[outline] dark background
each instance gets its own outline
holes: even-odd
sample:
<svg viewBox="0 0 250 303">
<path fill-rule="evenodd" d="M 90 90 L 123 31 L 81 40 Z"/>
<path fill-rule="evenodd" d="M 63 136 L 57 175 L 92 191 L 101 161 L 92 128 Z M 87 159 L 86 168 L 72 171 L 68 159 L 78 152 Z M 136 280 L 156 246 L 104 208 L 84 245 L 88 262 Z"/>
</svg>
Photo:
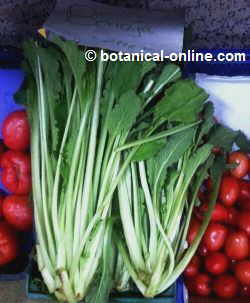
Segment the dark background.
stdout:
<svg viewBox="0 0 250 303">
<path fill-rule="evenodd" d="M 96 1 L 129 7 L 134 7 L 152 9 L 165 9 L 186 8 L 186 18 L 185 23 L 187 28 L 192 30 L 192 37 L 189 41 L 189 47 L 220 48 L 250 48 L 250 0 L 96 0 Z M 29 35 L 34 34 L 35 29 L 39 28 L 54 7 L 56 0 L 0 0 L 0 45 L 19 45 L 23 39 Z"/>
</svg>

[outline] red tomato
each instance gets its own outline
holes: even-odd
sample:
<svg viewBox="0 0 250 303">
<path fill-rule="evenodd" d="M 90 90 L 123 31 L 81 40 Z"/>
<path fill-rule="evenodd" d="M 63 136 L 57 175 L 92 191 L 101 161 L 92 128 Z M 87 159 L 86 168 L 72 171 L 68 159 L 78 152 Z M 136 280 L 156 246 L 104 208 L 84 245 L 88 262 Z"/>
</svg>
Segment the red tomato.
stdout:
<svg viewBox="0 0 250 303">
<path fill-rule="evenodd" d="M 220 252 L 214 252 L 210 254 L 205 258 L 205 267 L 208 272 L 214 275 L 218 275 L 224 273 L 228 269 L 229 265 L 229 261 L 226 255 Z"/>
<path fill-rule="evenodd" d="M 184 276 L 187 277 L 193 277 L 197 275 L 199 271 L 200 265 L 200 257 L 196 255 L 195 254 L 186 268 L 184 272 Z"/>
<path fill-rule="evenodd" d="M 249 297 L 250 295 L 250 286 L 248 285 L 240 285 L 240 289 L 239 290 L 240 296 L 247 297 Z"/>
<path fill-rule="evenodd" d="M 239 196 L 240 189 L 238 180 L 235 178 L 231 176 L 224 176 L 222 179 L 221 185 L 220 186 L 219 197 L 222 203 L 226 206 L 230 206 L 234 205 L 237 200 Z"/>
<path fill-rule="evenodd" d="M 197 235 L 199 231 L 201 224 L 201 222 L 195 218 L 192 218 L 192 220 L 190 222 L 189 228 L 187 236 L 187 241 L 190 245 L 193 242 Z"/>
<path fill-rule="evenodd" d="M 245 260 L 240 262 L 235 266 L 235 274 L 237 278 L 243 285 L 247 285 L 250 286 L 250 262 L 249 260 Z"/>
<path fill-rule="evenodd" d="M 229 207 L 228 209 L 227 207 L 228 214 L 228 218 L 227 223 L 234 226 L 235 224 L 236 226 L 238 222 L 237 219 L 238 221 L 238 216 L 239 212 L 233 207 Z"/>
<path fill-rule="evenodd" d="M 239 285 L 237 281 L 233 276 L 228 274 L 223 274 L 225 275 L 218 276 L 214 281 L 213 285 L 213 289 L 216 295 L 221 298 L 225 299 L 229 299 L 235 297 L 238 291 Z"/>
<path fill-rule="evenodd" d="M 239 214 L 238 217 L 238 224 L 239 228 L 246 232 L 249 237 L 250 235 L 250 211 L 246 212 L 244 212 Z"/>
<path fill-rule="evenodd" d="M 199 246 L 198 251 L 199 255 L 204 257 L 208 255 L 209 253 L 208 249 L 207 248 L 204 244 L 205 243 L 201 243 Z"/>
<path fill-rule="evenodd" d="M 26 112 L 22 110 L 23 111 L 18 111 L 14 112 L 9 115 L 8 115 L 3 124 L 2 129 L 3 138 L 5 145 L 9 148 L 13 150 L 20 151 L 24 151 L 28 149 L 29 148 L 30 140 L 30 129 L 28 121 Z"/>
<path fill-rule="evenodd" d="M 239 180 L 240 190 L 239 195 L 239 199 L 241 200 L 250 199 L 250 181 L 244 180 Z"/>
<path fill-rule="evenodd" d="M 213 222 L 209 224 L 207 229 L 204 235 L 203 240 L 204 245 L 206 246 L 209 251 L 216 251 L 220 250 L 223 246 L 227 235 L 227 229 L 224 225 L 217 223 L 213 223 Z"/>
<path fill-rule="evenodd" d="M 230 262 L 230 269 L 231 271 L 235 271 L 235 267 L 237 263 L 237 261 L 233 259 L 231 259 Z"/>
<path fill-rule="evenodd" d="M 14 232 L 9 225 L 5 222 L 0 222 L 0 266 L 6 265 L 12 261 L 17 257 L 18 253 L 18 244 L 16 236 Z"/>
<path fill-rule="evenodd" d="M 9 150 L 3 154 L 1 160 L 0 165 L 3 170 L 1 173 L 1 180 L 3 184 L 11 193 L 24 195 L 28 194 L 31 190 L 31 168 L 30 157 L 26 152 L 15 151 Z"/>
<path fill-rule="evenodd" d="M 8 195 L 4 200 L 3 205 L 3 213 L 4 217 L 9 224 L 14 228 L 21 231 L 27 231 L 31 229 L 32 228 L 33 218 L 33 213 L 30 201 L 28 197 L 29 196 L 27 196 Z"/>
<path fill-rule="evenodd" d="M 247 175 L 249 168 L 249 161 L 248 157 L 245 153 L 238 151 L 234 151 L 236 152 L 232 152 L 229 156 L 228 161 L 229 164 L 237 164 L 237 167 L 234 168 L 230 170 L 232 176 L 236 177 L 237 178 L 241 178 Z"/>
<path fill-rule="evenodd" d="M 204 273 L 200 273 L 194 277 L 194 282 L 195 292 L 197 295 L 204 296 L 208 296 L 211 292 L 211 279 L 208 275 Z"/>
<path fill-rule="evenodd" d="M 220 222 L 227 222 L 228 218 L 228 212 L 227 208 L 225 208 L 222 204 L 218 203 L 217 202 L 212 213 L 211 220 L 211 221 Z M 206 202 L 204 203 L 203 203 L 199 206 L 198 211 L 200 215 L 200 216 L 202 219 L 207 212 L 209 207 L 209 204 Z"/>
<path fill-rule="evenodd" d="M 249 241 L 246 233 L 242 231 L 237 231 L 239 232 L 234 232 L 230 233 L 226 240 L 225 246 L 225 250 L 228 257 L 232 259 L 239 260 L 241 260 L 247 257 L 249 253 Z"/>
<path fill-rule="evenodd" d="M 245 200 L 240 200 L 238 203 L 239 206 L 242 211 L 250 211 L 250 199 L 243 199 Z"/>
</svg>

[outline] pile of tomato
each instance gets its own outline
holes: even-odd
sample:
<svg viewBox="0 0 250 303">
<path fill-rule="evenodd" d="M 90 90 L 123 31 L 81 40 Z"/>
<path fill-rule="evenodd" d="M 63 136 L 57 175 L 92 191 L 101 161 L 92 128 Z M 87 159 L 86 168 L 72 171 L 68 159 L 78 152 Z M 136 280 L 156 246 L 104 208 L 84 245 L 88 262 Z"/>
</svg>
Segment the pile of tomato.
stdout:
<svg viewBox="0 0 250 303">
<path fill-rule="evenodd" d="M 32 230 L 33 218 L 33 211 L 29 195 L 31 191 L 31 164 L 29 148 L 30 144 L 30 130 L 26 112 L 22 110 L 11 113 L 12 114 L 8 115 L 3 123 L 1 131 L 3 139 L 0 143 L 0 180 L 7 192 L 0 192 L 0 267 L 10 263 L 16 259 L 20 253 L 20 247 L 22 243 L 19 242 L 20 237 L 20 233 L 26 232 Z"/>
<path fill-rule="evenodd" d="M 234 167 L 224 174 L 220 186 L 218 200 L 212 213 L 211 220 L 204 235 L 196 255 L 194 256 L 184 272 L 185 282 L 188 289 L 191 294 L 201 296 L 206 296 L 215 295 L 220 298 L 225 299 L 229 299 L 238 296 L 250 296 L 250 182 L 248 179 L 250 172 L 250 160 L 249 155 L 240 151 L 233 151 L 228 156 L 228 163 Z M 199 230 L 204 215 L 208 209 L 208 198 L 212 188 L 212 182 L 209 177 L 200 191 L 200 196 L 201 204 L 195 208 L 188 233 L 187 240 L 190 245 L 193 242 Z"/>
</svg>

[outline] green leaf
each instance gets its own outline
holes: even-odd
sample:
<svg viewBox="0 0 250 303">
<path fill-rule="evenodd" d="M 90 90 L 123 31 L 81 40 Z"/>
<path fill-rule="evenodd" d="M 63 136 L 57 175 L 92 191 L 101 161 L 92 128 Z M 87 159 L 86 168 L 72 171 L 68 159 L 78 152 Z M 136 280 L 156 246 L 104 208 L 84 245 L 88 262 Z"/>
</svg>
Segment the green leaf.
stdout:
<svg viewBox="0 0 250 303">
<path fill-rule="evenodd" d="M 165 139 L 161 139 L 156 141 L 147 143 L 140 146 L 135 154 L 132 159 L 132 161 L 140 161 L 149 159 L 156 155 L 156 154 L 160 152 L 161 149 L 165 146 L 166 142 L 166 140 Z"/>
<path fill-rule="evenodd" d="M 242 131 L 240 131 L 239 130 L 238 135 L 236 138 L 236 143 L 240 150 L 244 152 L 249 153 L 250 151 L 250 141 Z"/>
<path fill-rule="evenodd" d="M 61 75 L 59 69 L 60 65 L 58 60 L 60 55 L 54 48 L 37 48 L 37 55 L 40 61 L 42 69 L 43 75 L 43 90 L 45 95 L 48 112 L 48 120 L 50 124 L 51 128 L 51 141 L 52 145 L 51 150 L 55 152 L 58 148 L 60 139 L 58 139 L 62 136 L 64 129 L 64 122 L 67 116 L 67 110 L 66 103 L 61 101 L 60 95 L 61 89 Z M 53 66 L 53 72 L 51 72 L 51 66 Z"/>
<path fill-rule="evenodd" d="M 173 82 L 177 80 L 181 77 L 181 72 L 180 67 L 174 64 L 169 64 L 165 65 L 162 71 L 153 88 L 153 93 L 154 95 L 158 93 L 169 83 Z"/>
<path fill-rule="evenodd" d="M 149 169 L 149 178 L 150 182 L 152 185 L 155 183 L 155 179 L 159 172 L 160 168 L 164 165 L 165 172 L 168 167 L 169 167 L 178 161 L 184 154 L 192 144 L 194 135 L 195 133 L 195 128 L 191 128 L 189 129 L 184 131 L 170 137 L 170 138 L 165 145 L 165 148 L 161 150 L 161 151 L 157 156 L 153 158 L 148 161 Z"/>
<path fill-rule="evenodd" d="M 66 57 L 67 61 L 70 66 L 75 77 L 78 88 L 80 94 L 82 94 L 83 87 L 82 86 L 82 77 L 84 74 L 86 70 L 86 66 L 84 57 L 84 53 L 80 49 L 74 41 L 64 41 L 58 37 L 53 37 L 53 42 L 59 46 Z"/>
<path fill-rule="evenodd" d="M 164 162 L 166 168 L 172 165 L 178 161 L 193 143 L 193 139 L 195 132 L 196 128 L 191 128 L 185 131 L 184 131 L 172 136 L 168 141 L 165 148 L 162 151 L 157 158 L 157 162 L 158 161 L 162 163 Z"/>
<path fill-rule="evenodd" d="M 214 146 L 219 147 L 223 149 L 228 152 L 229 152 L 232 150 L 232 146 L 236 138 L 237 134 L 238 133 L 226 127 L 219 125 L 221 126 L 216 126 L 212 131 L 209 138 L 208 143 L 213 145 Z"/>
<path fill-rule="evenodd" d="M 185 186 L 188 186 L 191 180 L 195 174 L 200 165 L 204 163 L 207 159 L 211 153 L 212 145 L 208 144 L 205 144 L 196 151 L 191 157 L 188 161 L 188 163 L 185 170 Z"/>
<path fill-rule="evenodd" d="M 206 92 L 201 88 L 196 85 L 194 81 L 190 80 L 179 80 L 166 90 L 165 97 L 156 105 L 155 112 L 155 119 L 157 120 L 163 118 L 169 121 L 192 122 L 196 121 L 198 119 L 198 115 L 202 110 L 204 102 L 206 101 L 208 96 Z"/>
<path fill-rule="evenodd" d="M 108 128 L 110 133 L 113 134 L 117 134 L 121 133 L 130 129 L 135 122 L 141 108 L 141 101 L 139 97 L 132 91 L 130 90 L 123 94 L 118 101 L 111 113 L 110 116 L 108 123 Z"/>
<path fill-rule="evenodd" d="M 212 180 L 212 184 L 216 184 L 214 182 L 220 178 L 222 174 L 226 169 L 226 158 L 223 156 L 217 156 L 215 159 L 214 163 L 210 170 L 210 175 Z"/>
<path fill-rule="evenodd" d="M 130 90 L 136 91 L 138 88 L 145 74 L 149 72 L 155 65 L 151 63 L 147 62 L 124 62 L 120 61 L 118 62 L 110 62 L 108 68 L 108 73 L 110 76 L 108 77 L 112 79 L 112 87 L 115 95 L 118 99 L 121 95 Z"/>
<path fill-rule="evenodd" d="M 200 129 L 198 142 L 201 140 L 204 135 L 208 134 L 212 127 L 214 126 L 215 122 L 213 117 L 214 113 L 214 107 L 212 102 L 207 102 L 205 105 L 205 107 L 203 117 L 203 122 L 201 125 L 201 129 Z"/>
<path fill-rule="evenodd" d="M 143 77 L 149 72 L 156 67 L 156 66 L 155 62 L 151 61 L 147 62 L 148 61 L 143 61 L 142 64 L 142 77 Z"/>
</svg>

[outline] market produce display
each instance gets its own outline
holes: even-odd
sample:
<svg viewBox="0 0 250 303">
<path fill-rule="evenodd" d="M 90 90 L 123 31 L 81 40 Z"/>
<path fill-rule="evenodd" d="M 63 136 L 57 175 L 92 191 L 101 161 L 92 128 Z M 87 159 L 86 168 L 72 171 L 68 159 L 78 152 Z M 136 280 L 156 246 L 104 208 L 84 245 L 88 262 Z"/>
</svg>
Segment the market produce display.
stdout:
<svg viewBox="0 0 250 303">
<path fill-rule="evenodd" d="M 192 294 L 203 296 L 215 295 L 223 299 L 232 298 L 238 295 L 243 296 L 249 296 L 250 276 L 250 214 L 249 210 L 250 196 L 250 183 L 248 176 L 250 167 L 249 162 L 250 157 L 247 152 L 237 150 L 229 153 L 227 156 L 228 170 L 225 172 L 220 185 L 218 200 L 213 210 L 211 217 L 211 221 L 204 235 L 199 248 L 184 272 L 187 287 Z M 210 194 L 213 185 L 209 177 L 201 188 L 200 197 L 200 205 L 195 207 L 192 221 L 196 223 L 189 228 L 188 239 L 195 239 L 194 230 L 198 231 L 208 206 L 207 200 Z M 228 167 L 233 164 L 232 168 Z"/>
</svg>

